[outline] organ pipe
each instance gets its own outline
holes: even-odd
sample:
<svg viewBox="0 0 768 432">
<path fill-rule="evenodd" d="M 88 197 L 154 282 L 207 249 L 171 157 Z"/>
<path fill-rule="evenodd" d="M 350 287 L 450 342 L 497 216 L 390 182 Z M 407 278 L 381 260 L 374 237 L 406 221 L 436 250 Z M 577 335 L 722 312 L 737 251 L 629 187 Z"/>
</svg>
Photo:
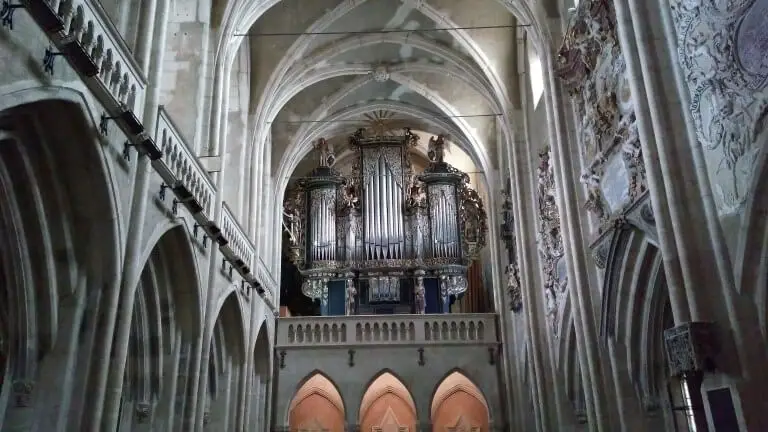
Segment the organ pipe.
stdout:
<svg viewBox="0 0 768 432">
<path fill-rule="evenodd" d="M 285 201 L 286 229 L 291 230 L 291 256 L 305 279 L 302 289 L 307 296 L 327 295 L 327 281 L 343 278 L 349 284 L 368 289 L 368 300 L 380 302 L 400 302 L 400 282 L 418 273 L 421 278 L 435 278 L 439 280 L 441 293 L 457 294 L 466 288 L 466 269 L 485 244 L 486 228 L 485 213 L 477 193 L 469 188 L 466 175 L 443 161 L 443 137 L 432 138 L 429 143 L 430 165 L 421 173 L 415 176 L 410 169 L 410 149 L 418 144 L 418 137 L 407 130 L 402 136 L 366 137 L 362 130 L 350 137 L 350 146 L 355 153 L 351 174 L 343 175 L 334 169 L 332 147 L 324 140 L 317 141 L 316 148 L 320 156 L 320 164 L 308 175 L 290 186 L 292 192 Z"/>
</svg>

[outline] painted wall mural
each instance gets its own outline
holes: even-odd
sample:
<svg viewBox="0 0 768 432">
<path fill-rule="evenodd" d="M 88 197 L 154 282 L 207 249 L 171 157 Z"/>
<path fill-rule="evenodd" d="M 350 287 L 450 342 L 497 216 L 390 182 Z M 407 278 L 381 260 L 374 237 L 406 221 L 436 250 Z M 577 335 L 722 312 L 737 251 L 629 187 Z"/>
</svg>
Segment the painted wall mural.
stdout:
<svg viewBox="0 0 768 432">
<path fill-rule="evenodd" d="M 671 0 L 671 10 L 677 32 L 678 54 L 691 97 L 690 109 L 696 126 L 697 137 L 704 149 L 707 166 L 719 214 L 725 215 L 739 211 L 746 202 L 757 156 L 761 149 L 761 136 L 765 131 L 768 100 L 768 25 L 768 0 Z"/>
</svg>

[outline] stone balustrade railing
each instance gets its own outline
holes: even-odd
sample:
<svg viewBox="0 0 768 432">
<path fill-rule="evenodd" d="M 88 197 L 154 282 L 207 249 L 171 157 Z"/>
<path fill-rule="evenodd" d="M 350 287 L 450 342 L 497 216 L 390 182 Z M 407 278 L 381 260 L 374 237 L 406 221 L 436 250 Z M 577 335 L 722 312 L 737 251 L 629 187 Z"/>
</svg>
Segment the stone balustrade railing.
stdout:
<svg viewBox="0 0 768 432">
<path fill-rule="evenodd" d="M 257 277 L 264 285 L 268 287 L 270 292 L 274 295 L 278 287 L 277 283 L 266 265 L 260 256 L 258 256 L 255 265 Z"/>
<path fill-rule="evenodd" d="M 239 224 L 228 206 L 224 203 L 222 214 L 221 228 L 224 236 L 229 242 L 229 246 L 237 257 L 240 257 L 252 270 L 255 256 L 255 248 L 252 243 L 248 240 L 247 236 Z"/>
<path fill-rule="evenodd" d="M 285 348 L 335 346 L 404 345 L 433 345 L 468 344 L 491 345 L 498 343 L 495 321 L 496 314 L 432 314 L 428 315 L 364 315 L 346 316 L 279 318 L 277 325 L 277 337 L 276 346 Z"/>
<path fill-rule="evenodd" d="M 157 163 L 164 163 L 173 175 L 193 196 L 207 216 L 213 216 L 213 204 L 215 193 L 215 187 L 207 172 L 202 166 L 192 152 L 167 112 L 162 105 L 159 110 L 156 135 L 155 139 L 164 155 Z M 173 187 L 177 185 L 169 185 Z"/>
<path fill-rule="evenodd" d="M 152 166 L 175 196 L 173 208 L 175 212 L 179 203 L 189 210 L 197 225 L 203 229 L 208 237 L 217 243 L 225 258 L 250 286 L 256 290 L 276 316 L 278 312 L 272 301 L 276 287 L 275 280 L 261 260 L 256 258 L 255 249 L 226 205 L 219 221 L 215 220 L 213 205 L 216 188 L 165 110 L 159 109 L 157 128 L 153 136 L 146 130 L 140 118 L 144 108 L 147 83 L 135 59 L 117 30 L 98 1 L 82 0 L 21 0 L 21 4 L 47 35 L 53 46 L 41 54 L 44 70 L 54 76 L 55 59 L 62 55 L 104 108 L 99 127 L 102 134 L 107 135 L 109 122 L 114 121 L 127 137 L 126 152 L 132 147 L 144 154 L 152 161 Z M 252 273 L 253 268 L 258 269 L 256 274 Z M 265 288 L 271 291 L 268 295 Z"/>
<path fill-rule="evenodd" d="M 84 0 L 26 0 L 22 2 L 36 21 L 49 36 L 52 42 L 62 54 L 66 55 L 75 69 L 83 78 L 88 86 L 111 113 L 117 115 L 122 108 L 132 112 L 143 106 L 146 81 L 128 48 L 99 2 Z M 56 54 L 50 50 L 45 53 L 44 66 L 48 72 L 53 73 L 53 60 Z"/>
</svg>

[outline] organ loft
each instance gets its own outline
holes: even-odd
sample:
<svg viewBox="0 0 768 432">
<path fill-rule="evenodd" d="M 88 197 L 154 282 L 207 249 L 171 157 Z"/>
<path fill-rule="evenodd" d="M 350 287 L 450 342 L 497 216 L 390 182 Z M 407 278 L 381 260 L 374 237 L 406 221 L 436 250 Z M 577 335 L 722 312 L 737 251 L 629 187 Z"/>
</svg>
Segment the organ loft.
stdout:
<svg viewBox="0 0 768 432">
<path fill-rule="evenodd" d="M 412 161 L 413 150 L 421 138 L 407 127 L 401 133 L 384 135 L 367 135 L 365 129 L 360 129 L 348 138 L 347 146 L 352 153 L 351 171 L 342 174 L 335 167 L 336 157 L 332 145 L 322 137 L 314 143 L 317 165 L 307 176 L 295 180 L 289 187 L 284 205 L 284 229 L 289 233 L 285 251 L 298 268 L 302 278 L 301 293 L 320 302 L 322 315 L 391 314 L 449 313 L 451 303 L 468 289 L 467 270 L 486 245 L 487 218 L 481 197 L 470 185 L 468 174 L 458 170 L 445 161 L 446 138 L 441 135 L 430 137 L 427 149 L 428 165 L 421 171 L 416 170 Z"/>
</svg>

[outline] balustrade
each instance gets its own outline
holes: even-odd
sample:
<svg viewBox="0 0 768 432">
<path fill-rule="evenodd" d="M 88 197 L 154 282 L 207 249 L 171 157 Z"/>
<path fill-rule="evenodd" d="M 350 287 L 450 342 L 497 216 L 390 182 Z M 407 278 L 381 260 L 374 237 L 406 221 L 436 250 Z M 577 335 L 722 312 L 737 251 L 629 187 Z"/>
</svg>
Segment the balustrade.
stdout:
<svg viewBox="0 0 768 432">
<path fill-rule="evenodd" d="M 48 33 L 51 40 L 69 59 L 76 71 L 84 76 L 86 83 L 110 112 L 121 107 L 135 113 L 143 104 L 146 81 L 129 49 L 98 1 L 81 0 L 25 0 L 24 4 L 37 23 Z M 45 67 L 48 72 L 53 73 L 53 63 L 54 53 L 48 51 L 46 55 Z"/>
<path fill-rule="evenodd" d="M 295 347 L 349 345 L 375 345 L 380 344 L 399 345 L 494 344 L 498 343 L 495 322 L 496 314 L 445 314 L 441 315 L 382 315 L 320 317 L 282 318 L 278 319 L 277 339 L 277 347 Z"/>
<path fill-rule="evenodd" d="M 232 213 L 228 206 L 224 204 L 221 227 L 223 234 L 229 242 L 229 246 L 235 254 L 242 259 L 249 268 L 253 268 L 255 252 L 255 248 L 249 240 Z"/>
<path fill-rule="evenodd" d="M 135 59 L 114 25 L 98 1 L 80 0 L 22 0 L 22 4 L 59 52 L 54 52 L 52 48 L 46 50 L 43 61 L 46 72 L 54 75 L 54 60 L 62 54 L 107 112 L 101 118 L 100 131 L 107 135 L 107 121 L 114 120 L 127 137 L 126 152 L 131 143 L 150 157 L 153 167 L 164 181 L 164 187 L 170 187 L 178 199 L 174 201 L 174 212 L 177 203 L 184 204 L 190 211 L 196 222 L 225 252 L 225 259 L 234 265 L 247 283 L 254 287 L 276 315 L 277 311 L 272 301 L 277 284 L 262 259 L 256 259 L 254 247 L 226 205 L 220 221 L 214 221 L 213 205 L 216 189 L 210 178 L 195 156 L 166 111 L 161 106 L 154 138 L 150 138 L 137 114 L 143 112 L 147 83 Z M 255 268 L 255 276 L 250 271 Z M 12 29 L 12 16 L 9 20 Z"/>
<path fill-rule="evenodd" d="M 173 175 L 193 196 L 207 216 L 213 216 L 212 206 L 215 193 L 215 188 L 208 174 L 199 162 L 198 158 L 193 155 L 189 147 L 174 124 L 166 110 L 161 106 L 158 116 L 156 139 L 164 155 L 160 163 L 164 163 Z"/>
</svg>

